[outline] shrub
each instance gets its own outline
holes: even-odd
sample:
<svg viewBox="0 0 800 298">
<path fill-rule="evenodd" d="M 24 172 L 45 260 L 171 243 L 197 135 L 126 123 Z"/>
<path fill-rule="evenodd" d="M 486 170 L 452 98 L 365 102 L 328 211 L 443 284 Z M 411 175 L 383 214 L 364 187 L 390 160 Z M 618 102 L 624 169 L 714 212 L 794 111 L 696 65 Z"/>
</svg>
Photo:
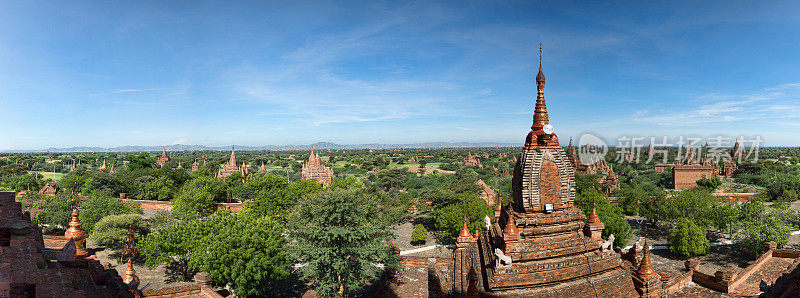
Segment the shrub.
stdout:
<svg viewBox="0 0 800 298">
<path fill-rule="evenodd" d="M 682 218 L 675 227 L 670 232 L 668 236 L 668 243 L 671 252 L 685 257 L 689 257 L 704 254 L 709 250 L 709 242 L 707 238 L 705 229 L 695 224 L 693 221 L 686 218 Z"/>
<path fill-rule="evenodd" d="M 462 227 L 462 223 L 465 213 L 468 217 L 468 228 L 472 231 L 477 228 L 484 229 L 484 217 L 488 216 L 492 219 L 493 215 L 493 210 L 481 199 L 475 193 L 467 192 L 459 194 L 458 202 L 447 206 L 436 211 L 435 220 L 436 229 L 442 232 L 442 236 L 454 236 L 458 235 Z"/>
<path fill-rule="evenodd" d="M 722 181 L 716 176 L 711 177 L 713 178 L 704 178 L 697 180 L 696 184 L 700 187 L 708 189 L 709 191 L 713 191 L 720 187 L 722 185 Z"/>
<path fill-rule="evenodd" d="M 43 195 L 35 192 L 28 192 L 20 200 L 23 209 L 30 212 L 32 221 L 39 224 L 47 225 L 52 229 L 57 229 L 62 230 L 67 228 L 67 224 L 71 219 L 72 206 L 76 203 L 76 198 L 70 194 L 62 193 L 52 196 Z"/>
<path fill-rule="evenodd" d="M 174 216 L 183 219 L 194 219 L 207 216 L 213 213 L 215 204 L 225 198 L 225 192 L 223 186 L 217 179 L 208 177 L 198 177 L 187 182 L 177 196 L 174 202 L 174 206 L 172 212 Z"/>
<path fill-rule="evenodd" d="M 142 214 L 142 209 L 134 203 L 124 202 L 117 198 L 98 195 L 99 196 L 93 196 L 82 205 L 80 209 L 79 218 L 82 224 L 82 228 L 88 233 L 91 233 L 95 224 L 103 218 L 109 215 L 117 215 L 133 213 Z"/>
<path fill-rule="evenodd" d="M 137 242 L 150 232 L 147 222 L 143 219 L 141 215 L 133 214 L 124 214 L 122 215 L 111 215 L 104 217 L 94 225 L 94 231 L 89 237 L 96 245 L 103 246 L 117 253 L 117 257 L 123 257 L 119 254 L 124 250 L 127 234 L 129 229 L 133 229 Z"/>
<path fill-rule="evenodd" d="M 412 243 L 422 243 L 426 242 L 428 236 L 428 232 L 424 226 L 420 224 L 416 224 L 412 233 L 411 236 Z"/>
</svg>

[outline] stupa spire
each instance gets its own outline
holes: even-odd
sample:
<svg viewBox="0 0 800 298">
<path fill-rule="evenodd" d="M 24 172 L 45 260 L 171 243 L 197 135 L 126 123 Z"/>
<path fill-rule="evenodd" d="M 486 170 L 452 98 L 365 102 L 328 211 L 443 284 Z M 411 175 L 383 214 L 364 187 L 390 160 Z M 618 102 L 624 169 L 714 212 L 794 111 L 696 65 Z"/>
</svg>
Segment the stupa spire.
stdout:
<svg viewBox="0 0 800 298">
<path fill-rule="evenodd" d="M 540 43 L 539 55 L 540 59 L 539 72 L 536 78 L 537 84 L 537 96 L 533 120 L 533 124 L 531 128 L 534 131 L 541 130 L 545 125 L 549 124 L 549 118 L 546 107 L 543 91 L 545 83 L 545 75 L 544 77 L 541 61 L 542 48 Z"/>
<path fill-rule="evenodd" d="M 231 156 L 229 162 L 232 165 L 236 165 L 235 151 L 235 147 L 236 146 L 232 145 L 232 151 Z"/>
<path fill-rule="evenodd" d="M 71 220 L 68 225 L 69 227 L 65 233 L 65 237 L 67 240 L 71 239 L 75 242 L 76 248 L 76 257 L 81 258 L 85 257 L 89 254 L 85 247 L 86 232 L 81 228 L 82 224 L 79 220 L 79 212 L 77 206 L 73 206 L 73 209 L 71 215 Z"/>
<path fill-rule="evenodd" d="M 649 280 L 653 277 L 657 275 L 657 273 L 652 266 L 649 254 L 650 249 L 646 239 L 645 241 L 643 257 L 640 262 L 640 266 L 636 272 L 637 277 L 643 280 Z"/>
<path fill-rule="evenodd" d="M 596 203 L 594 202 L 593 202 L 591 211 L 587 221 L 588 223 L 593 224 L 599 223 L 601 222 L 597 213 L 596 207 Z"/>
<path fill-rule="evenodd" d="M 500 217 L 502 212 L 502 192 L 498 192 L 498 198 L 497 202 L 495 206 L 494 212 L 494 216 L 496 220 L 499 220 Z"/>
</svg>

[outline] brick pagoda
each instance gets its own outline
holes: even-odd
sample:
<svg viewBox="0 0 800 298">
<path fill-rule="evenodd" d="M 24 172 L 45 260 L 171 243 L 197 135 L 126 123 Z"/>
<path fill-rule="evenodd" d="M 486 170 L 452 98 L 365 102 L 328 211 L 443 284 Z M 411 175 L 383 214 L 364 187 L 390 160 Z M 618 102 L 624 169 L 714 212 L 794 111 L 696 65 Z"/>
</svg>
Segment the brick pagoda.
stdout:
<svg viewBox="0 0 800 298">
<path fill-rule="evenodd" d="M 477 155 L 472 155 L 471 152 L 468 152 L 468 154 L 464 161 L 464 165 L 467 166 L 482 167 L 482 165 L 480 161 L 477 157 Z"/>
<path fill-rule="evenodd" d="M 697 163 L 699 155 L 689 144 L 686 149 L 686 156 L 684 160 L 680 161 L 676 161 L 672 169 L 674 189 L 679 190 L 687 189 L 697 186 L 697 180 L 704 178 L 708 178 L 709 179 L 717 175 L 719 171 L 718 167 L 710 157 L 703 158 L 700 162 Z"/>
<path fill-rule="evenodd" d="M 246 164 L 238 165 L 236 160 L 235 153 L 235 147 L 232 146 L 231 156 L 228 162 L 220 166 L 217 174 L 217 178 L 224 178 L 233 174 L 234 173 L 239 172 L 244 178 L 248 174 Z"/>
<path fill-rule="evenodd" d="M 162 167 L 168 163 L 169 163 L 170 159 L 167 154 L 165 148 L 164 148 L 162 152 L 162 155 L 157 159 L 156 164 Z"/>
<path fill-rule="evenodd" d="M 302 172 L 302 179 L 309 180 L 314 180 L 321 184 L 325 187 L 329 186 L 332 182 L 334 178 L 334 174 L 333 170 L 323 165 L 318 155 L 312 148 L 308 161 L 303 165 Z"/>
<path fill-rule="evenodd" d="M 587 224 L 586 217 L 573 203 L 575 195 L 575 185 L 573 168 L 566 153 L 560 146 L 555 133 L 545 133 L 544 128 L 549 122 L 543 91 L 545 82 L 541 65 L 536 79 L 538 90 L 533 123 L 514 171 L 513 182 L 513 202 L 507 207 L 502 209 L 498 220 L 485 231 L 477 234 L 477 241 L 464 245 L 454 253 L 455 291 L 469 295 L 499 296 L 596 297 L 630 297 L 639 296 L 634 287 L 631 273 L 625 269 L 619 255 L 612 250 L 601 250 L 601 237 L 603 226 L 595 216 Z"/>
</svg>

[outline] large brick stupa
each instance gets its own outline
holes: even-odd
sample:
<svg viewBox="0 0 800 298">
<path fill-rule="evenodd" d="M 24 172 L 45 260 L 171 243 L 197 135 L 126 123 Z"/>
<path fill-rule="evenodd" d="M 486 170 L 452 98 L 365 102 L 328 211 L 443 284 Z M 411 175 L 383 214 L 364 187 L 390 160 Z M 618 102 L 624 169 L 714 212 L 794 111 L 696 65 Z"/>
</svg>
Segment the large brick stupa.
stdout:
<svg viewBox="0 0 800 298">
<path fill-rule="evenodd" d="M 513 202 L 499 212 L 499 218 L 470 242 L 467 236 L 459 238 L 459 249 L 454 253 L 455 291 L 469 295 L 496 296 L 593 297 L 638 297 L 631 274 L 624 266 L 619 255 L 611 249 L 601 249 L 603 225 L 593 210 L 589 219 L 574 205 L 575 191 L 574 170 L 566 153 L 559 144 L 558 138 L 549 122 L 543 91 L 545 78 L 540 64 L 537 80 L 538 91 L 532 126 L 514 170 L 513 185 Z"/>
</svg>

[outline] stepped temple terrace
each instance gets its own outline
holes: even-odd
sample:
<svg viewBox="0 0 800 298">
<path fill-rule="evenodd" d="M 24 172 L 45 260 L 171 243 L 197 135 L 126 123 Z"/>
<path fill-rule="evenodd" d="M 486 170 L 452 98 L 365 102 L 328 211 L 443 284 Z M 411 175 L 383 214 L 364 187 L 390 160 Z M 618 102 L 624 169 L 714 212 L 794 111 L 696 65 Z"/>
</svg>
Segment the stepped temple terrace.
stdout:
<svg viewBox="0 0 800 298">
<path fill-rule="evenodd" d="M 541 66 L 537 78 L 537 96 L 532 127 L 526 138 L 524 147 L 514 171 L 513 182 L 514 201 L 500 212 L 499 219 L 487 230 L 476 235 L 477 241 L 467 237 L 459 237 L 460 248 L 454 255 L 454 286 L 457 291 L 468 295 L 482 292 L 493 295 L 550 296 L 557 297 L 583 296 L 622 297 L 638 296 L 632 277 L 617 253 L 601 247 L 603 226 L 593 212 L 588 222 L 582 212 L 573 204 L 575 195 L 574 169 L 567 154 L 560 145 L 556 133 L 544 131 L 550 123 L 544 96 L 545 77 Z"/>
</svg>

